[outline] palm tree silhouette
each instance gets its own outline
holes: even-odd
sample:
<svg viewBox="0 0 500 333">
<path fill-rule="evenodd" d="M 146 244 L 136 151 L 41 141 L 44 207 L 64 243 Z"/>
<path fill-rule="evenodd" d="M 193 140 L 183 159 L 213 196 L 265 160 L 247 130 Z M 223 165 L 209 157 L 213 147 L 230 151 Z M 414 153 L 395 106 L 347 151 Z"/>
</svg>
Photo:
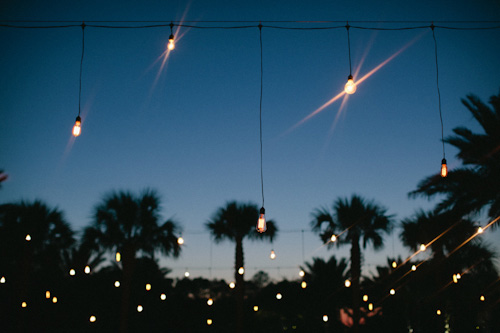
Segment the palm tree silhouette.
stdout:
<svg viewBox="0 0 500 333">
<path fill-rule="evenodd" d="M 382 232 L 390 232 L 392 223 L 392 216 L 387 215 L 386 209 L 372 202 L 368 202 L 356 194 L 349 199 L 345 198 L 339 198 L 334 202 L 332 211 L 326 208 L 316 209 L 313 213 L 314 218 L 311 222 L 312 230 L 317 232 L 324 243 L 330 246 L 334 244 L 331 239 L 332 235 L 336 235 L 336 241 L 338 245 L 351 244 L 351 261 L 350 270 L 352 282 L 353 332 L 359 332 L 360 308 L 359 310 L 360 298 L 361 252 L 360 245 L 361 239 L 364 249 L 370 241 L 376 250 L 383 247 L 383 243 Z"/>
<path fill-rule="evenodd" d="M 244 282 L 244 274 L 239 274 L 238 269 L 244 266 L 243 240 L 247 238 L 250 240 L 273 240 L 278 230 L 274 221 L 267 221 L 267 231 L 264 233 L 257 232 L 255 228 L 259 214 L 259 210 L 257 205 L 250 203 L 245 204 L 233 201 L 226 203 L 225 207 L 220 207 L 206 224 L 206 226 L 213 236 L 216 243 L 226 239 L 235 243 L 235 270 L 234 274 L 236 283 L 235 291 L 236 297 L 236 332 L 243 332 L 243 320 Z"/>
<path fill-rule="evenodd" d="M 135 269 L 137 252 L 153 258 L 156 251 L 166 255 L 178 256 L 180 252 L 180 247 L 177 242 L 176 232 L 178 228 L 175 222 L 168 220 L 162 223 L 160 221 L 160 200 L 156 191 L 148 189 L 137 196 L 129 192 L 112 192 L 104 196 L 102 202 L 95 207 L 93 217 L 93 224 L 85 229 L 83 237 L 83 244 L 90 244 L 95 251 L 104 250 L 114 253 L 120 251 L 123 272 L 120 332 L 128 332 L 128 318 L 132 277 Z"/>
<path fill-rule="evenodd" d="M 470 213 L 476 213 L 487 207 L 489 218 L 497 218 L 500 214 L 500 171 L 500 114 L 500 94 L 490 97 L 491 108 L 474 95 L 469 95 L 461 101 L 471 113 L 482 129 L 484 133 L 476 133 L 465 127 L 458 127 L 453 129 L 455 135 L 447 137 L 444 141 L 459 149 L 457 156 L 462 162 L 463 166 L 450 171 L 447 178 L 442 178 L 438 175 L 433 175 L 422 180 L 418 185 L 416 190 L 410 193 L 410 197 L 420 196 L 433 197 L 438 194 L 446 197 L 436 206 L 439 211 L 451 209 L 464 216 Z"/>
</svg>

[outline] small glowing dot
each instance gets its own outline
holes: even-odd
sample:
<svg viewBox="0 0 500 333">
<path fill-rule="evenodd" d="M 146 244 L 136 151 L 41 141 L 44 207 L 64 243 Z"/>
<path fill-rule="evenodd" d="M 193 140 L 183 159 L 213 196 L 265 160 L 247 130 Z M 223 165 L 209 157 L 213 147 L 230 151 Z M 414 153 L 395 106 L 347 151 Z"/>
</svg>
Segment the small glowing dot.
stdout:
<svg viewBox="0 0 500 333">
<path fill-rule="evenodd" d="M 73 276 L 76 274 L 76 271 L 73 269 L 70 269 L 69 273 L 72 277 Z"/>
<path fill-rule="evenodd" d="M 417 268 L 416 265 L 412 265 L 411 269 L 412 271 L 416 271 Z"/>
<path fill-rule="evenodd" d="M 96 321 L 96 318 L 93 314 L 92 316 L 90 316 L 89 320 L 92 324 L 93 323 Z"/>
<path fill-rule="evenodd" d="M 85 274 L 90 274 L 91 268 L 90 270 L 90 266 L 86 265 L 88 266 L 85 266 L 84 271 Z"/>
<path fill-rule="evenodd" d="M 369 311 L 373 311 L 373 303 L 369 303 L 368 305 L 368 309 Z"/>
<path fill-rule="evenodd" d="M 212 298 L 209 298 L 207 301 L 207 305 L 209 306 L 213 305 L 214 302 Z"/>
<path fill-rule="evenodd" d="M 368 295 L 365 294 L 363 297 L 363 301 L 366 302 L 368 301 Z"/>
<path fill-rule="evenodd" d="M 392 267 L 395 268 L 397 267 L 397 262 L 395 261 L 392 262 Z"/>
<path fill-rule="evenodd" d="M 190 274 L 187 270 L 184 274 L 185 277 L 189 277 L 190 275 Z"/>
<path fill-rule="evenodd" d="M 51 295 L 50 291 L 46 291 L 45 295 L 46 299 L 50 299 Z"/>
<path fill-rule="evenodd" d="M 302 281 L 301 284 L 301 288 L 304 289 L 308 286 L 307 285 L 306 281 Z"/>
<path fill-rule="evenodd" d="M 152 287 L 151 284 L 147 283 L 145 287 L 146 291 L 150 291 Z"/>
<path fill-rule="evenodd" d="M 300 270 L 299 275 L 300 277 L 304 277 L 305 276 L 305 272 L 302 270 Z"/>
<path fill-rule="evenodd" d="M 276 258 L 276 254 L 274 250 L 271 250 L 270 257 L 271 260 L 274 260 Z"/>
<path fill-rule="evenodd" d="M 234 282 L 230 282 L 229 285 L 230 288 L 233 289 L 234 289 L 236 285 L 235 284 Z"/>
<path fill-rule="evenodd" d="M 52 303 L 54 303 L 54 304 L 58 302 L 58 298 L 54 296 L 52 299 Z"/>
<path fill-rule="evenodd" d="M 138 305 L 137 308 L 137 312 L 142 312 L 143 310 L 143 306 L 142 305 Z"/>
<path fill-rule="evenodd" d="M 118 263 L 119 262 L 121 261 L 121 254 L 120 252 L 116 252 L 115 259 Z"/>
<path fill-rule="evenodd" d="M 479 227 L 477 231 L 478 234 L 484 233 L 482 232 L 484 231 L 482 227 Z"/>
<path fill-rule="evenodd" d="M 4 284 L 5 282 L 6 284 L 6 279 L 3 275 L 0 279 L 0 283 Z"/>
<path fill-rule="evenodd" d="M 395 289 L 391 289 L 390 292 L 391 295 L 395 295 Z"/>
<path fill-rule="evenodd" d="M 485 296 L 483 295 L 480 296 L 480 301 L 485 301 Z"/>
<path fill-rule="evenodd" d="M 422 251 L 422 252 L 426 250 L 426 245 L 422 244 L 420 246 L 420 251 Z"/>
<path fill-rule="evenodd" d="M 27 306 L 27 302 L 22 302 L 21 306 L 24 308 L 28 307 Z"/>
<path fill-rule="evenodd" d="M 439 308 L 436 312 L 439 317 L 442 313 L 440 309 Z"/>
<path fill-rule="evenodd" d="M 210 325 L 208 326 L 212 325 L 213 321 L 212 319 L 207 319 L 207 325 Z"/>
<path fill-rule="evenodd" d="M 177 240 L 177 242 L 179 245 L 183 245 L 184 243 L 184 239 L 181 237 L 180 236 Z"/>
<path fill-rule="evenodd" d="M 328 318 L 329 319 L 327 315 L 323 315 L 323 320 L 324 322 L 328 322 Z"/>
<path fill-rule="evenodd" d="M 117 288 L 120 287 L 120 280 L 119 282 L 118 280 L 114 282 L 114 286 Z"/>
<path fill-rule="evenodd" d="M 457 272 L 456 277 L 458 280 L 461 279 L 461 275 L 462 274 L 458 273 Z"/>
<path fill-rule="evenodd" d="M 165 293 L 163 293 L 160 295 L 160 299 L 163 301 L 167 299 L 165 298 L 167 298 Z"/>
<path fill-rule="evenodd" d="M 253 308 L 253 311 L 256 312 L 260 309 L 259 308 L 256 304 Z"/>
<path fill-rule="evenodd" d="M 281 293 L 277 293 L 276 295 L 276 299 L 281 300 L 282 298 L 282 294 Z"/>
<path fill-rule="evenodd" d="M 332 241 L 330 242 L 335 242 L 337 240 L 337 236 L 336 235 L 332 235 L 330 239 Z"/>
<path fill-rule="evenodd" d="M 245 271 L 246 270 L 242 267 L 241 266 L 238 270 L 238 274 L 243 275 Z"/>
<path fill-rule="evenodd" d="M 31 241 L 31 237 L 28 233 L 25 238 L 26 241 Z"/>
<path fill-rule="evenodd" d="M 351 282 L 348 278 L 346 281 L 345 279 L 345 287 L 349 288 L 351 286 Z"/>
</svg>

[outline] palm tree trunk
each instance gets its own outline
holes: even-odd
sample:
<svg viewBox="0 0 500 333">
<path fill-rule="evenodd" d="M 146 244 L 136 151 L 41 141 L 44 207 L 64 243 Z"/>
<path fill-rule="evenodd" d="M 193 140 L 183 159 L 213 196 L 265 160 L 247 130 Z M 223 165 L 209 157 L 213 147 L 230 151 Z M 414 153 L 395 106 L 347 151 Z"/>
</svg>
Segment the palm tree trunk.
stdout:
<svg viewBox="0 0 500 333">
<path fill-rule="evenodd" d="M 353 333 L 359 333 L 360 309 L 359 302 L 360 304 L 360 286 L 361 264 L 361 255 L 359 243 L 359 235 L 354 235 L 351 241 L 351 266 L 352 288 L 352 296 L 353 318 Z"/>
<path fill-rule="evenodd" d="M 244 266 L 244 258 L 242 242 L 242 236 L 237 236 L 235 240 L 236 241 L 235 262 L 235 274 L 236 288 L 235 292 L 236 296 L 236 333 L 243 333 L 244 311 L 244 276 L 238 273 L 239 268 Z"/>
<path fill-rule="evenodd" d="M 120 333 L 128 333 L 129 320 L 128 322 L 130 303 L 130 295 L 131 291 L 132 277 L 135 265 L 135 249 L 131 245 L 126 245 L 123 250 L 122 259 L 123 278 L 122 285 L 122 293 L 121 312 L 120 329 Z"/>
</svg>

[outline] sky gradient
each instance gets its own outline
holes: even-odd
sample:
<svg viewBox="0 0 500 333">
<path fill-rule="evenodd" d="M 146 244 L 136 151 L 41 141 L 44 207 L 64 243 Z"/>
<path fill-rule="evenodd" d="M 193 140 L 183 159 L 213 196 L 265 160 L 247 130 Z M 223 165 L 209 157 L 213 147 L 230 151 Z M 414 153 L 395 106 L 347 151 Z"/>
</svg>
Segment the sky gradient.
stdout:
<svg viewBox="0 0 500 333">
<path fill-rule="evenodd" d="M 179 259 L 162 259 L 161 264 L 173 269 L 171 276 L 182 276 L 187 268 L 195 276 L 231 279 L 235 248 L 232 243 L 213 244 L 204 225 L 217 209 L 231 199 L 261 205 L 259 143 L 260 54 L 258 28 L 228 30 L 175 28 L 176 48 L 163 60 L 170 28 L 126 29 L 86 28 L 82 83 L 82 135 L 75 139 L 70 132 L 77 115 L 82 28 L 48 29 L 19 29 L 0 27 L 0 41 L 4 47 L 0 55 L 0 167 L 10 175 L 0 191 L 0 203 L 39 199 L 62 210 L 76 232 L 90 223 L 93 208 L 110 190 L 129 190 L 137 193 L 146 188 L 154 188 L 162 195 L 163 217 L 178 220 L 186 242 Z M 406 197 L 421 179 L 439 171 L 442 152 L 433 39 L 431 29 L 396 31 L 350 30 L 352 65 L 356 80 L 391 58 L 360 85 L 354 95 L 339 99 L 310 116 L 343 90 L 349 71 L 346 30 L 286 30 L 263 28 L 263 98 L 262 105 L 264 182 L 266 217 L 276 221 L 280 231 L 274 244 L 245 242 L 246 278 L 263 269 L 274 278 L 297 278 L 298 267 L 313 257 L 348 256 L 348 248 L 326 250 L 309 226 L 314 208 L 330 206 L 336 198 L 358 194 L 385 206 L 398 222 L 420 208 L 431 208 L 435 202 Z M 134 3 L 88 1 L 78 4 L 54 0 L 49 6 L 33 1 L 4 1 L 0 6 L 0 20 L 62 20 L 89 21 L 134 20 L 187 21 L 208 20 L 235 21 L 283 20 L 396 21 L 499 21 L 500 13 L 499 1 L 458 2 L 426 1 L 406 7 L 395 1 L 332 4 L 331 0 L 304 3 L 297 1 L 216 1 L 208 5 L 203 1 L 184 1 Z M 457 126 L 479 129 L 460 99 L 471 93 L 486 101 L 500 90 L 499 30 L 468 31 L 436 29 L 441 97 L 445 138 Z M 369 273 L 388 256 L 410 254 L 400 245 L 398 228 L 387 238 L 384 252 L 365 251 L 364 272 Z M 386 28 L 429 25 L 423 23 L 350 23 L 366 27 Z M 453 147 L 445 147 L 450 170 L 459 165 Z M 320 27 L 346 24 L 268 23 L 292 27 Z M 198 24 L 205 26 L 238 26 L 242 23 Z M 488 232 L 489 243 L 498 242 L 499 234 Z M 444 24 L 448 26 L 474 27 L 488 24 Z M 276 250 L 277 259 L 269 260 L 270 249 Z"/>
</svg>

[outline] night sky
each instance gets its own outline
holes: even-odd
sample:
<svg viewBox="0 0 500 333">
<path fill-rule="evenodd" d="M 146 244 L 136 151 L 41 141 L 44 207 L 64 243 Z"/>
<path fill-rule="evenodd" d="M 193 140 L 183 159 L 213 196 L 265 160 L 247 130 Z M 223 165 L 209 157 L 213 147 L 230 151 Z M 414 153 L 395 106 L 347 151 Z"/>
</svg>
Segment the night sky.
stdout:
<svg viewBox="0 0 500 333">
<path fill-rule="evenodd" d="M 0 21 L 25 20 L 103 21 L 256 21 L 248 23 L 185 23 L 202 26 L 255 26 L 248 29 L 200 29 L 175 27 L 176 48 L 164 59 L 170 28 L 128 29 L 85 28 L 85 52 L 82 77 L 82 133 L 76 140 L 70 133 L 78 112 L 79 75 L 82 37 L 81 28 L 49 29 L 19 29 L 0 27 L 0 168 L 10 175 L 0 190 L 0 203 L 39 199 L 62 210 L 75 232 L 90 224 L 93 207 L 111 190 L 129 190 L 137 193 L 148 187 L 161 193 L 163 219 L 172 218 L 179 222 L 186 242 L 179 259 L 163 258 L 160 264 L 174 269 L 170 276 L 182 276 L 187 268 L 195 276 L 231 279 L 235 253 L 233 243 L 212 244 L 204 225 L 217 208 L 232 200 L 261 204 L 259 134 L 260 57 L 258 21 L 343 21 L 338 23 L 262 23 L 266 25 L 307 28 L 346 25 L 380 28 L 427 26 L 433 21 L 499 21 L 500 5 L 499 1 L 421 1 L 402 6 L 401 1 L 342 1 L 271 1 L 170 1 L 124 2 L 120 1 L 44 2 L 7 0 L 0 3 Z M 247 279 L 262 268 L 274 278 L 297 278 L 298 267 L 315 256 L 348 256 L 348 248 L 326 250 L 309 226 L 313 209 L 331 205 L 335 199 L 356 193 L 385 206 L 398 222 L 420 208 L 431 208 L 436 201 L 408 199 L 407 195 L 423 177 L 439 172 L 442 151 L 433 38 L 431 29 L 396 31 L 350 29 L 352 72 L 357 80 L 391 57 L 395 56 L 358 86 L 356 94 L 338 99 L 313 116 L 306 118 L 342 91 L 349 74 L 349 65 L 346 29 L 322 30 L 287 30 L 266 28 L 262 29 L 263 53 L 263 95 L 262 108 L 264 184 L 266 217 L 276 221 L 280 231 L 274 243 L 244 243 Z M 479 129 L 460 99 L 471 93 L 486 101 L 500 90 L 500 29 L 471 31 L 436 29 L 441 97 L 445 138 L 458 126 Z M 388 256 L 410 254 L 400 245 L 398 227 L 387 239 L 384 252 L 365 251 L 364 272 L 369 273 Z M 445 147 L 449 168 L 458 167 L 455 148 Z M 493 26 L 498 24 L 435 23 L 455 27 Z M 499 234 L 488 231 L 489 243 L 498 242 Z M 142 25 L 138 23 L 101 23 L 105 25 Z M 269 260 L 270 249 L 276 250 L 277 259 Z M 27 26 L 48 23 L 9 23 Z M 399 23 L 383 23 L 379 21 L 407 21 Z"/>
</svg>

